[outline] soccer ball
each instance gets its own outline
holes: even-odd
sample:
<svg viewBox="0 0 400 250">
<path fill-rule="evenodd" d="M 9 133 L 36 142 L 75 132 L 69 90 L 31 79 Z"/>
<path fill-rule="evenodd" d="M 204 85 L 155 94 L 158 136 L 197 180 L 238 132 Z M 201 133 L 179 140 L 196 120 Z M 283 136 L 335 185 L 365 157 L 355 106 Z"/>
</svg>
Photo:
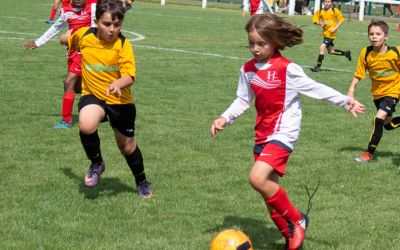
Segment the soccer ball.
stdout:
<svg viewBox="0 0 400 250">
<path fill-rule="evenodd" d="M 215 235 L 211 242 L 210 246 L 210 250 L 253 250 L 251 241 L 250 240 L 246 234 L 240 231 L 232 229 L 230 229 L 222 231 Z"/>
</svg>

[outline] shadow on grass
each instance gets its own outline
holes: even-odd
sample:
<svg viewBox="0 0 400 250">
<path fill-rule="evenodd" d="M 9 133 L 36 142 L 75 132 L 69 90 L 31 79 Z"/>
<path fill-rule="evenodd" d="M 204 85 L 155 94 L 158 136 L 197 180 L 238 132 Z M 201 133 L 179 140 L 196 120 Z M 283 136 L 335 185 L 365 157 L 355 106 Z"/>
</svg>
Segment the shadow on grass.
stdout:
<svg viewBox="0 0 400 250">
<path fill-rule="evenodd" d="M 265 250 L 282 250 L 284 247 L 284 241 L 282 236 L 278 230 L 275 226 L 272 221 L 266 222 L 263 220 L 256 220 L 252 218 L 246 218 L 234 216 L 226 216 L 222 225 L 217 226 L 214 228 L 208 230 L 205 232 L 212 232 L 215 234 L 218 232 L 228 229 L 237 229 L 242 231 L 247 234 L 251 241 L 254 249 Z M 334 242 L 330 242 L 314 238 L 306 235 L 306 242 L 308 241 L 320 246 L 326 246 L 322 248 L 336 249 L 338 245 Z M 283 243 L 277 243 L 277 241 L 281 242 Z"/>
<path fill-rule="evenodd" d="M 86 187 L 83 183 L 83 176 L 78 176 L 72 172 L 71 168 L 61 168 L 60 170 L 75 183 L 79 186 L 79 193 L 83 193 L 87 199 L 94 199 L 98 198 L 101 194 L 109 196 L 116 196 L 121 193 L 126 192 L 130 193 L 136 191 L 130 186 L 128 186 L 123 183 L 117 178 L 112 178 L 102 177 L 100 183 L 96 187 L 92 188 Z"/>
<path fill-rule="evenodd" d="M 396 167 L 400 167 L 400 154 L 389 151 L 379 151 L 379 147 L 374 155 L 374 159 L 373 157 L 372 162 L 374 161 L 378 161 L 380 157 L 381 158 L 385 158 L 390 157 L 392 162 Z M 366 148 L 349 146 L 347 147 L 343 147 L 339 149 L 339 152 L 347 151 L 352 152 L 354 152 L 354 156 L 357 156 L 358 153 L 366 150 Z"/>
</svg>

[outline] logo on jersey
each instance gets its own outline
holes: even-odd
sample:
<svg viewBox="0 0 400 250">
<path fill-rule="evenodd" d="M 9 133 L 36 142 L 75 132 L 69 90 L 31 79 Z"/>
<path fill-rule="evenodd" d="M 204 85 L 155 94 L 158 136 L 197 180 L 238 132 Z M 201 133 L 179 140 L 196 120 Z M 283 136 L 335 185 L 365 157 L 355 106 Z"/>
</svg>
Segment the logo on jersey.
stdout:
<svg viewBox="0 0 400 250">
<path fill-rule="evenodd" d="M 276 71 L 274 70 L 270 71 L 267 71 L 266 74 L 266 79 L 254 73 L 250 75 L 249 73 L 250 84 L 252 84 L 260 87 L 266 89 L 273 89 L 278 87 L 282 82 L 278 77 L 278 75 Z"/>
</svg>

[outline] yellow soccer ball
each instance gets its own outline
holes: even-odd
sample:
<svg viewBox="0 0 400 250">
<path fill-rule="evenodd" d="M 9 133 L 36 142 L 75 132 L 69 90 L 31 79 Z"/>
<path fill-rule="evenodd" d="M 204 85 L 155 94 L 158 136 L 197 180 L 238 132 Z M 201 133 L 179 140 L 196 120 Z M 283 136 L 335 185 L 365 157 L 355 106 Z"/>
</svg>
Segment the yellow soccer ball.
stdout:
<svg viewBox="0 0 400 250">
<path fill-rule="evenodd" d="M 253 250 L 251 241 L 250 240 L 248 236 L 244 233 L 238 230 L 230 229 L 222 231 L 215 235 L 211 242 L 210 246 L 210 250 Z"/>
</svg>

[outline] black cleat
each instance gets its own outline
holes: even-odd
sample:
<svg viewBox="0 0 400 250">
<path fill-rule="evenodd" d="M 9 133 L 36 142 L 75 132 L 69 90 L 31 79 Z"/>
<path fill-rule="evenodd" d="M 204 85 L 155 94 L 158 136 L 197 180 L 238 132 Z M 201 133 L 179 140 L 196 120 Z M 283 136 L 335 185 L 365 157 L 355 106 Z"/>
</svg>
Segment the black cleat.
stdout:
<svg viewBox="0 0 400 250">
<path fill-rule="evenodd" d="M 312 67 L 314 68 L 310 68 L 311 71 L 316 72 L 320 72 L 321 71 L 320 67 L 316 66 Z"/>
<path fill-rule="evenodd" d="M 349 50 L 345 51 L 345 56 L 350 62 L 352 60 L 351 53 L 351 52 L 352 51 Z"/>
</svg>

